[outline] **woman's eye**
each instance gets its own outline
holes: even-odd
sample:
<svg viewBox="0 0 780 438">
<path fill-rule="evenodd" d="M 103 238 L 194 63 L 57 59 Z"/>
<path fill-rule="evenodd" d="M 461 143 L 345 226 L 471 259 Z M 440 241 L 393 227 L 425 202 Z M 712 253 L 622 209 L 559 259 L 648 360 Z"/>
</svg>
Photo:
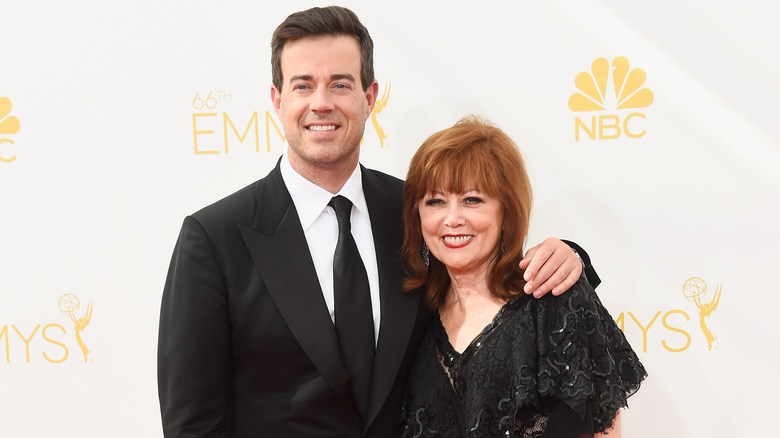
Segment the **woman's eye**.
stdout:
<svg viewBox="0 0 780 438">
<path fill-rule="evenodd" d="M 437 198 L 434 198 L 427 200 L 425 203 L 426 206 L 437 206 L 442 204 L 442 200 Z"/>
<path fill-rule="evenodd" d="M 482 199 L 478 197 L 469 197 L 465 198 L 465 203 L 468 204 L 478 204 L 482 202 Z"/>
</svg>

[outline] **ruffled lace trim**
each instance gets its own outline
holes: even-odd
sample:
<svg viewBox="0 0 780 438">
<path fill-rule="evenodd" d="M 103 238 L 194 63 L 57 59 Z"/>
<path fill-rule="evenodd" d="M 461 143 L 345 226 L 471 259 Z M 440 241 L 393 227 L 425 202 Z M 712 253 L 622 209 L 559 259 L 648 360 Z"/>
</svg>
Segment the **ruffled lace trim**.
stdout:
<svg viewBox="0 0 780 438">
<path fill-rule="evenodd" d="M 462 354 L 458 354 L 449 343 L 441 323 L 435 318 L 419 351 L 411 372 L 404 413 L 408 437 L 437 436 L 498 436 L 531 437 L 542 436 L 549 424 L 567 416 L 565 421 L 576 423 L 571 428 L 590 432 L 608 430 L 620 408 L 627 406 L 627 398 L 636 391 L 647 374 L 624 336 L 584 277 L 569 291 L 557 298 L 549 294 L 538 300 L 522 295 L 507 303 L 492 321 Z M 577 416 L 561 415 L 560 401 L 575 412 Z"/>
<path fill-rule="evenodd" d="M 627 399 L 637 391 L 647 374 L 644 368 L 623 334 L 588 283 L 582 280 L 569 291 L 557 299 L 563 303 L 554 303 L 552 299 L 541 300 L 537 313 L 537 325 L 547 337 L 546 342 L 539 342 L 538 383 L 537 391 L 540 397 L 554 397 L 566 403 L 580 415 L 584 417 L 585 401 L 590 402 L 596 432 L 610 428 L 620 408 L 627 407 Z"/>
</svg>

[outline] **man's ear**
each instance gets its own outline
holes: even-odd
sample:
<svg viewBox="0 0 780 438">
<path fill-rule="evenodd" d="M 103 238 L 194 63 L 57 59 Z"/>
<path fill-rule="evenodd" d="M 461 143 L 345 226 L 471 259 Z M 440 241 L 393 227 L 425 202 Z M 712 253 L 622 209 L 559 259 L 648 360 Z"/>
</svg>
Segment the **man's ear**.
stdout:
<svg viewBox="0 0 780 438">
<path fill-rule="evenodd" d="M 367 107 L 366 120 L 370 116 L 376 103 L 376 101 L 378 94 L 378 87 L 379 87 L 378 83 L 375 79 L 372 84 L 365 90 L 367 102 L 368 103 Z"/>
<path fill-rule="evenodd" d="M 280 114 L 282 108 L 281 99 L 281 93 L 276 87 L 272 85 L 271 88 L 271 99 L 273 107 L 278 117 L 282 118 Z"/>
</svg>

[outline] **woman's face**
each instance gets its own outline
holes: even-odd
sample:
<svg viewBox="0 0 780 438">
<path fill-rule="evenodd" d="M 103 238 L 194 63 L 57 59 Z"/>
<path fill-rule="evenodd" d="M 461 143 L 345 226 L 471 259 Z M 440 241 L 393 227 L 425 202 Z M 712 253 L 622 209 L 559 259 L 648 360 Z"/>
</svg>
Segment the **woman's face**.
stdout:
<svg viewBox="0 0 780 438">
<path fill-rule="evenodd" d="M 426 194 L 418 205 L 423 237 L 432 254 L 446 266 L 450 274 L 471 274 L 487 270 L 502 232 L 503 207 L 499 200 L 475 189 L 471 189 L 461 193 L 436 192 Z"/>
</svg>

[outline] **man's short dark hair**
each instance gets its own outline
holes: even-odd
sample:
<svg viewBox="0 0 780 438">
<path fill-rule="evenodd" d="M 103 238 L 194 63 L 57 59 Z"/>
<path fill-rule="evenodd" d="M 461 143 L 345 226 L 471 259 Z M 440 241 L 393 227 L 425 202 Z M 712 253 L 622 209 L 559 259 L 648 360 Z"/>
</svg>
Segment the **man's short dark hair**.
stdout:
<svg viewBox="0 0 780 438">
<path fill-rule="evenodd" d="M 288 18 L 275 29 L 271 44 L 272 83 L 280 92 L 282 88 L 281 54 L 286 43 L 309 37 L 346 35 L 355 37 L 359 43 L 361 54 L 361 77 L 362 87 L 364 91 L 374 82 L 373 53 L 373 42 L 368 31 L 359 20 L 356 14 L 347 8 L 335 6 L 323 7 L 317 7 L 291 14 Z"/>
</svg>

